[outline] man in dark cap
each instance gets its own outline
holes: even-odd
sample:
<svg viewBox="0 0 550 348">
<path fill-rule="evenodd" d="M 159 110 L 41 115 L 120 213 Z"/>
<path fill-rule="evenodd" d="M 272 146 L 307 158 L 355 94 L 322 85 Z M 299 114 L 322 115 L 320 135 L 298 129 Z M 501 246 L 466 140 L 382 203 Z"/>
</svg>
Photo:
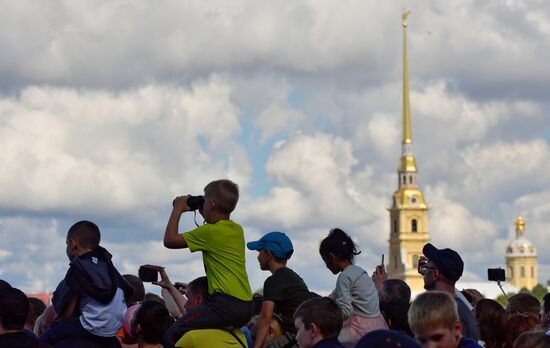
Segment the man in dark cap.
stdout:
<svg viewBox="0 0 550 348">
<path fill-rule="evenodd" d="M 424 288 L 429 291 L 436 290 L 447 292 L 456 299 L 462 330 L 462 335 L 477 340 L 477 330 L 476 321 L 472 313 L 465 303 L 456 297 L 455 290 L 455 284 L 463 274 L 464 264 L 463 260 L 457 252 L 448 248 L 442 249 L 438 249 L 429 242 L 423 248 L 423 252 L 424 256 L 420 258 L 419 263 L 418 271 L 424 278 Z"/>
</svg>

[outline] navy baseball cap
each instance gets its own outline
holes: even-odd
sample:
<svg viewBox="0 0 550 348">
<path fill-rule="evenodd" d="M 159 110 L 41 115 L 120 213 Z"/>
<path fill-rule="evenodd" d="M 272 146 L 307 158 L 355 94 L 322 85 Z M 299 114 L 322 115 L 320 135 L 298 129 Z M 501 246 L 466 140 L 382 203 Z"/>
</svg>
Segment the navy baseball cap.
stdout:
<svg viewBox="0 0 550 348">
<path fill-rule="evenodd" d="M 438 249 L 431 244 L 432 243 L 427 243 L 423 248 L 423 253 L 428 259 L 434 263 L 437 268 L 449 281 L 456 282 L 462 276 L 464 267 L 464 263 L 460 256 L 457 252 L 453 250 L 448 248 L 442 249 Z"/>
<path fill-rule="evenodd" d="M 293 246 L 291 241 L 283 232 L 273 231 L 275 232 L 270 232 L 264 235 L 260 240 L 247 243 L 247 248 L 251 250 L 260 250 L 264 249 L 272 253 L 277 258 L 282 260 L 286 260 L 290 258 L 293 253 Z"/>
<path fill-rule="evenodd" d="M 363 336 L 355 346 L 357 348 L 381 347 L 392 348 L 420 348 L 421 346 L 415 340 L 404 333 L 392 330 L 376 330 L 370 332 Z"/>
</svg>

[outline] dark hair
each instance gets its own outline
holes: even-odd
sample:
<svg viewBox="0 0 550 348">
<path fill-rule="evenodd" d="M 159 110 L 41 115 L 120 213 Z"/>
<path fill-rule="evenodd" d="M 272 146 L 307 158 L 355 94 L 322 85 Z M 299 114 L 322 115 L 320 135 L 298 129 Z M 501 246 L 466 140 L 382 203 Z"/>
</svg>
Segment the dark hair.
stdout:
<svg viewBox="0 0 550 348">
<path fill-rule="evenodd" d="M 172 322 L 168 309 L 160 303 L 155 301 L 144 301 L 136 312 L 133 321 L 134 332 L 139 323 L 141 329 L 138 334 L 144 342 L 151 344 L 157 344 L 162 342 L 163 336 L 167 329 L 171 326 Z"/>
<path fill-rule="evenodd" d="M 542 332 L 525 332 L 519 336 L 517 338 L 514 342 L 513 347 L 544 348 L 550 347 L 550 336 L 541 331 Z"/>
<path fill-rule="evenodd" d="M 192 293 L 195 295 L 199 295 L 206 296 L 208 293 L 208 281 L 206 276 L 202 276 L 195 279 L 191 281 L 188 285 L 188 289 L 187 291 Z"/>
<path fill-rule="evenodd" d="M 145 290 L 143 282 L 136 276 L 131 274 L 124 274 L 123 277 L 133 290 L 133 294 L 127 302 L 127 308 L 142 301 L 144 300 Z"/>
<path fill-rule="evenodd" d="M 409 301 L 405 299 L 399 298 L 393 298 L 389 300 L 382 300 L 379 302 L 380 310 L 390 329 L 394 330 L 401 331 L 414 338 L 412 331 L 408 322 L 408 312 L 410 305 Z"/>
<path fill-rule="evenodd" d="M 382 287 L 380 291 L 381 298 L 387 301 L 394 299 L 404 299 L 407 303 L 410 302 L 411 294 L 411 289 L 405 281 L 398 279 L 387 279 L 382 283 Z"/>
<path fill-rule="evenodd" d="M 25 324 L 29 310 L 29 301 L 26 295 L 21 290 L 14 288 L 4 288 L 0 290 L 0 322 L 5 330 L 22 330 Z"/>
<path fill-rule="evenodd" d="M 504 309 L 497 301 L 490 299 L 480 299 L 475 306 L 475 315 L 478 323 L 479 331 L 479 339 L 485 342 L 487 348 L 493 348 L 502 347 L 505 341 L 504 327 L 506 314 Z"/>
<path fill-rule="evenodd" d="M 539 318 L 531 313 L 512 313 L 507 315 L 505 325 L 505 333 L 506 337 L 507 347 L 512 347 L 514 342 L 518 336 L 525 332 L 534 330 L 539 323 Z"/>
<path fill-rule="evenodd" d="M 153 301 L 161 304 L 165 306 L 166 306 L 166 303 L 164 299 L 160 296 L 156 294 L 152 293 L 146 293 L 144 296 L 143 301 Z"/>
<path fill-rule="evenodd" d="M 518 293 L 509 298 L 508 303 L 506 308 L 506 312 L 511 313 L 529 313 L 538 316 L 540 315 L 541 306 L 539 301 L 536 297 L 529 293 Z"/>
<path fill-rule="evenodd" d="M 34 327 L 37 318 L 44 312 L 46 308 L 46 304 L 41 300 L 37 298 L 31 297 L 28 298 L 29 304 L 29 312 L 26 321 L 26 323 L 31 325 Z"/>
<path fill-rule="evenodd" d="M 67 235 L 67 240 L 71 239 L 75 239 L 82 247 L 92 249 L 98 246 L 100 242 L 101 236 L 100 231 L 98 227 L 95 223 L 88 221 L 84 220 L 76 223 L 69 228 Z"/>
<path fill-rule="evenodd" d="M 9 288 L 11 288 L 11 286 L 7 281 L 0 279 L 0 289 Z"/>
<path fill-rule="evenodd" d="M 545 313 L 546 313 L 550 312 L 550 293 L 547 293 L 543 298 L 543 309 Z"/>
<path fill-rule="evenodd" d="M 361 252 L 357 250 L 357 245 L 353 241 L 350 236 L 346 234 L 343 230 L 338 228 L 333 228 L 335 229 L 330 230 L 329 235 L 325 238 L 322 241 L 319 248 L 320 255 L 325 259 L 331 252 L 335 255 L 337 259 L 353 262 L 354 256 L 360 254 Z"/>
<path fill-rule="evenodd" d="M 204 191 L 206 198 L 216 200 L 217 204 L 217 210 L 221 212 L 226 214 L 230 214 L 235 208 L 239 198 L 239 190 L 238 185 L 231 181 L 226 179 L 211 181 L 204 189 Z"/>
<path fill-rule="evenodd" d="M 294 319 L 300 318 L 306 329 L 310 328 L 312 323 L 314 323 L 318 326 L 323 337 L 337 337 L 342 329 L 343 321 L 343 315 L 341 310 L 333 299 L 326 297 L 320 297 L 316 298 L 312 298 L 302 303 L 297 309 L 294 315 Z"/>
</svg>

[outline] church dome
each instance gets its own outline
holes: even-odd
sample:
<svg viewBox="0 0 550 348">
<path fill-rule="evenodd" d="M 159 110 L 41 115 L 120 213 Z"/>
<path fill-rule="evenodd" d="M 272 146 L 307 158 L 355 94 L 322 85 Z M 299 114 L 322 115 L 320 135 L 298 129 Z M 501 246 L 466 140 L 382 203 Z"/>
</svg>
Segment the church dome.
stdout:
<svg viewBox="0 0 550 348">
<path fill-rule="evenodd" d="M 514 256 L 523 257 L 532 256 L 537 257 L 537 251 L 535 245 L 531 242 L 525 238 L 525 223 L 524 219 L 520 216 L 516 221 L 516 238 L 508 244 L 506 251 L 506 257 Z"/>
</svg>

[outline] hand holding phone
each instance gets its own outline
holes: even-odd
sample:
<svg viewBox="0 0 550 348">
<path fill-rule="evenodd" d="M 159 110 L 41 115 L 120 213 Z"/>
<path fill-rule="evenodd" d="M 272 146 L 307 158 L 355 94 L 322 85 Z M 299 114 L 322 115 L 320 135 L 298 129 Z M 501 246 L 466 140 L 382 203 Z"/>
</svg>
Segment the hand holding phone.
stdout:
<svg viewBox="0 0 550 348">
<path fill-rule="evenodd" d="M 148 265 L 143 265 L 139 267 L 138 275 L 139 279 L 143 281 L 144 282 L 154 282 L 158 281 L 158 276 L 160 271 L 164 268 L 160 266 L 151 265 L 147 264 Z"/>
</svg>

